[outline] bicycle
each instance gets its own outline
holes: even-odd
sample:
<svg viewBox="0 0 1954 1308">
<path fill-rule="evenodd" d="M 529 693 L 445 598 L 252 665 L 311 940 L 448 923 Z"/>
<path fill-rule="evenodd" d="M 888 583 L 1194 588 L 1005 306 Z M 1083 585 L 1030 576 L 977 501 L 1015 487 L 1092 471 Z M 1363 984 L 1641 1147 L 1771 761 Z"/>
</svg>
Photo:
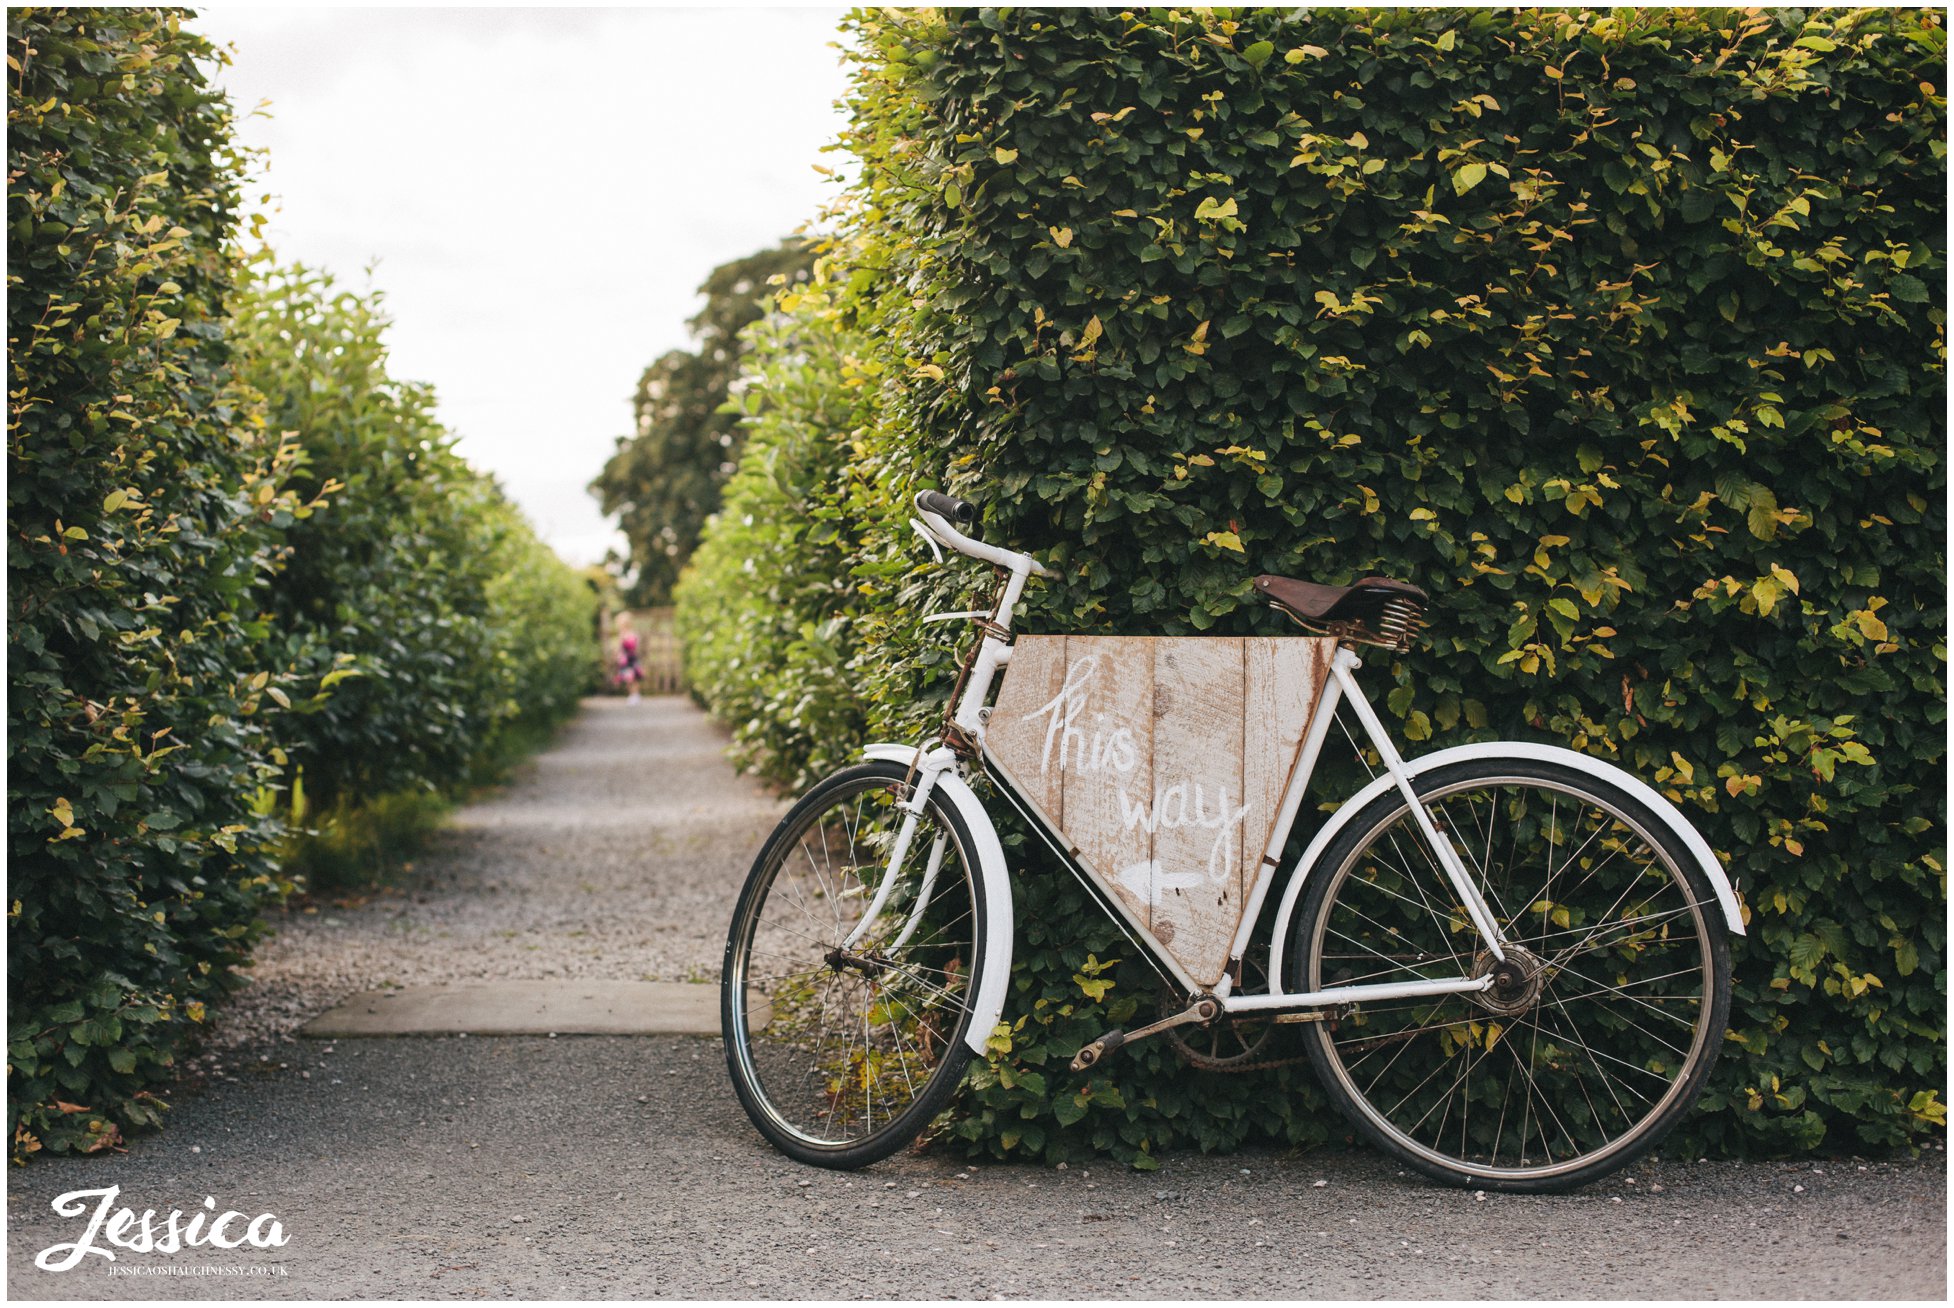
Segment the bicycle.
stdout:
<svg viewBox="0 0 1954 1308">
<path fill-rule="evenodd" d="M 1356 682 L 1360 646 L 1406 651 L 1424 624 L 1424 591 L 1379 577 L 1338 587 L 1264 575 L 1255 588 L 1315 638 L 1076 638 L 1014 636 L 1011 618 L 1039 562 L 965 534 L 978 512 L 967 502 L 924 490 L 909 521 L 941 563 L 944 548 L 996 567 L 1002 580 L 991 608 L 924 618 L 971 620 L 978 629 L 939 735 L 918 745 L 878 744 L 801 796 L 764 844 L 737 902 L 722 974 L 722 1029 L 737 1097 L 762 1135 L 791 1158 L 834 1169 L 867 1166 L 912 1142 L 942 1110 L 1000 1018 L 1011 965 L 1014 908 L 1004 855 L 976 774 L 1036 832 L 1165 979 L 1176 999 L 1160 1020 L 1088 1041 L 1071 1062 L 1076 1073 L 1149 1036 L 1255 1020 L 1298 1024 L 1313 1069 L 1355 1130 L 1385 1152 L 1442 1181 L 1480 1188 L 1546 1192 L 1580 1186 L 1646 1155 L 1691 1108 L 1715 1062 L 1730 1006 L 1728 935 L 1745 933 L 1735 894 L 1713 851 L 1671 802 L 1623 769 L 1565 748 L 1515 742 L 1471 744 L 1405 760 Z M 1275 730 L 1246 708 L 1232 737 L 1226 695 L 1195 665 L 1224 669 L 1238 647 L 1246 685 L 1296 743 L 1279 786 L 1142 785 L 1138 737 L 1182 711 L 1207 712 L 1188 757 L 1228 759 L 1227 742 Z M 1258 921 L 1328 734 L 1346 704 L 1362 727 L 1376 775 L 1329 814 L 1287 876 L 1268 935 L 1264 989 L 1243 983 Z M 1130 691 L 1104 695 L 1097 679 L 1123 657 L 1138 670 Z"/>
</svg>

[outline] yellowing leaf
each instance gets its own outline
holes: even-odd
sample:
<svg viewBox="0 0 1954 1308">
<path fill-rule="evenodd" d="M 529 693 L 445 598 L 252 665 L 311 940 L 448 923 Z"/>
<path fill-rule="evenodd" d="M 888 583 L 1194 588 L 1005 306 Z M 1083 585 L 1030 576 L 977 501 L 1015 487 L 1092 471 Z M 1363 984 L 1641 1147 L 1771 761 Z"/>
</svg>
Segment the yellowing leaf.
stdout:
<svg viewBox="0 0 1954 1308">
<path fill-rule="evenodd" d="M 1238 212 L 1237 201 L 1232 196 L 1223 201 L 1218 201 L 1211 197 L 1202 199 L 1195 212 L 1196 220 L 1211 221 L 1237 216 Z"/>
<path fill-rule="evenodd" d="M 1237 534 L 1231 531 L 1210 532 L 1204 537 L 1202 543 L 1239 553 L 1245 553 L 1244 547 Z"/>
<path fill-rule="evenodd" d="M 1476 162 L 1469 162 L 1461 167 L 1451 175 L 1456 194 L 1463 196 L 1483 181 L 1488 171 L 1484 164 Z"/>
<path fill-rule="evenodd" d="M 1054 241 L 1061 248 L 1069 248 L 1074 237 L 1074 231 L 1068 227 L 1050 227 L 1048 230 Z"/>
<path fill-rule="evenodd" d="M 1000 146 L 995 149 L 994 154 L 997 163 L 1001 165 L 1008 165 L 1013 163 L 1019 158 L 1019 152 L 1015 149 L 1007 149 Z"/>
</svg>

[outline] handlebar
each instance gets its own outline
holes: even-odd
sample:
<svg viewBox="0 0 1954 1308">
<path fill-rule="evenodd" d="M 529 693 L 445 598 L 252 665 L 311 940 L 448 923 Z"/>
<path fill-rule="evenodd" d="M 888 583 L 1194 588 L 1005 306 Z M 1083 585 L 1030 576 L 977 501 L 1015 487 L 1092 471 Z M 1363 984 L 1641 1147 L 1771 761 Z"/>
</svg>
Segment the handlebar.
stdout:
<svg viewBox="0 0 1954 1308">
<path fill-rule="evenodd" d="M 914 498 L 915 506 L 921 511 L 933 513 L 963 525 L 971 525 L 977 522 L 979 515 L 978 506 L 934 490 L 926 490 L 917 493 Z"/>
<path fill-rule="evenodd" d="M 978 506 L 933 490 L 917 492 L 912 501 L 920 518 L 913 523 L 932 543 L 946 547 L 968 556 L 1026 575 L 1048 577 L 1052 574 L 1029 555 L 1004 549 L 977 540 L 959 531 L 952 521 L 973 526 L 978 518 Z"/>
</svg>

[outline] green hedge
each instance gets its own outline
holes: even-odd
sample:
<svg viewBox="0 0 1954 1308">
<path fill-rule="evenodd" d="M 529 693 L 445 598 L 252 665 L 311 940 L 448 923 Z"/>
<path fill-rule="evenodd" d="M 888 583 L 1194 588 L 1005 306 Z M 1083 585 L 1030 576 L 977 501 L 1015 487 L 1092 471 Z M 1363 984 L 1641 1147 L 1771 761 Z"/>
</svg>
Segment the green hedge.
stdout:
<svg viewBox="0 0 1954 1308">
<path fill-rule="evenodd" d="M 245 290 L 233 248 L 242 166 L 229 147 L 231 112 L 202 70 L 218 54 L 168 10 L 9 11 L 8 902 L 10 1156 L 103 1149 L 162 1118 L 158 1089 L 216 998 L 238 985 L 264 903 L 295 888 L 282 867 L 294 760 L 347 803 L 375 799 L 368 787 L 457 785 L 567 713 L 585 684 L 595 645 L 595 591 L 545 548 L 490 481 L 460 463 L 429 419 L 426 392 L 387 380 L 371 302 L 328 299 L 323 283 L 302 276 Z M 384 683 L 392 696 L 350 693 Z"/>
<path fill-rule="evenodd" d="M 1028 631 L 1233 634 L 1281 630 L 1248 589 L 1262 570 L 1336 581 L 1383 571 L 1431 590 L 1435 628 L 1396 666 L 1372 659 L 1373 689 L 1415 751 L 1498 736 L 1569 742 L 1652 780 L 1725 852 L 1752 921 L 1737 949 L 1733 1035 L 1682 1147 L 1733 1153 L 1894 1145 L 1944 1125 L 1944 37 L 1929 11 L 1076 11 L 859 12 L 850 146 L 859 157 L 845 320 L 891 369 L 877 424 L 850 451 L 850 497 L 876 486 L 888 528 L 863 525 L 852 605 L 855 687 L 878 735 L 919 719 L 904 703 L 947 692 L 934 636 L 914 633 L 912 599 L 959 600 L 942 578 L 879 589 L 905 558 L 899 492 L 938 475 L 985 503 L 990 536 L 1040 550 L 1064 575 L 1030 596 Z M 1009 1051 L 980 1076 L 960 1129 L 973 1148 L 1044 1155 L 1321 1137 L 1320 1101 L 1291 1067 L 1201 1085 L 1145 1051 L 1086 1080 L 1060 1070 L 1082 1036 L 1153 1002 L 1148 975 L 1101 933 L 1080 937 L 1078 895 L 1042 867 L 1018 883 L 1028 903 Z M 1091 969 L 1111 951 L 1125 959 L 1103 1000 Z M 785 746 L 796 737 L 778 722 L 747 735 Z"/>
<path fill-rule="evenodd" d="M 798 789 L 835 765 L 861 741 L 867 720 L 846 670 L 856 648 L 852 629 L 853 589 L 847 581 L 856 536 L 840 503 L 850 449 L 874 421 L 882 368 L 835 317 L 834 292 L 818 264 L 814 284 L 785 290 L 772 313 L 745 330 L 746 370 L 736 412 L 745 429 L 741 461 L 724 488 L 721 509 L 705 522 L 701 542 L 675 588 L 676 622 L 691 686 L 732 730 L 736 763 Z"/>
<path fill-rule="evenodd" d="M 312 813 L 344 813 L 349 805 L 405 790 L 448 791 L 472 779 L 505 730 L 551 725 L 572 710 L 589 677 L 597 598 L 584 579 L 541 544 L 491 479 L 467 465 L 436 418 L 431 388 L 394 379 L 388 371 L 382 296 L 339 289 L 327 273 L 260 263 L 239 302 L 235 325 L 242 375 L 263 394 L 267 421 L 304 447 L 301 490 L 330 500 L 330 509 L 294 524 L 286 534 L 289 556 L 275 592 L 273 656 L 281 667 L 331 689 L 331 695 L 287 727 L 283 737 Z"/>
<path fill-rule="evenodd" d="M 239 166 L 227 150 L 230 111 L 194 62 L 214 53 L 171 14 L 153 10 L 15 10 L 9 12 L 9 401 L 8 562 L 9 1090 L 13 1152 L 104 1149 L 126 1128 L 155 1123 L 161 1106 L 148 1089 L 167 1075 L 183 1033 L 235 979 L 261 902 L 280 887 L 270 850 L 279 832 L 250 801 L 272 779 L 276 699 L 302 693 L 255 655 L 267 629 L 259 614 L 276 536 L 300 506 L 283 487 L 292 451 L 240 416 L 245 402 L 230 381 L 223 317 L 233 278 L 226 250 L 238 199 Z"/>
</svg>

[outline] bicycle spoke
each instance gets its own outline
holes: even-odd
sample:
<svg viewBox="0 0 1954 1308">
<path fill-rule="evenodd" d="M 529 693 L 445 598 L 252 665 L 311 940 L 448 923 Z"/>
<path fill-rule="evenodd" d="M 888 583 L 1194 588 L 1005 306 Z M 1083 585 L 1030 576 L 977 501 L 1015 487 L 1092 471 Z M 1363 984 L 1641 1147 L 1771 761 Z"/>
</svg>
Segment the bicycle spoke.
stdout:
<svg viewBox="0 0 1954 1308">
<path fill-rule="evenodd" d="M 1479 887 L 1496 922 L 1503 923 L 1511 920 L 1498 895 L 1491 869 L 1482 868 Z M 1442 803 L 1433 815 L 1435 819 L 1443 817 L 1443 822 L 1435 821 L 1434 825 L 1440 834 L 1440 838 L 1450 842 L 1449 830 L 1454 825 L 1449 816 L 1449 812 Z M 1453 842 L 1452 847 L 1456 855 L 1458 851 L 1457 844 Z M 1473 807 L 1468 803 L 1468 813 Z"/>
<path fill-rule="evenodd" d="M 1338 928 L 1332 928 L 1333 933 L 1375 958 L 1397 965 L 1386 971 L 1363 974 L 1364 977 L 1383 975 L 1389 975 L 1393 972 L 1409 970 L 1400 965 L 1402 961 L 1378 949 Z M 1341 978 L 1337 984 L 1355 984 L 1364 978 Z M 1350 913 L 1366 921 L 1372 920 L 1353 909 L 1348 909 Z M 1433 963 L 1444 961 L 1433 957 Z M 1380 925 L 1379 931 L 1386 931 Z M 1457 963 L 1455 957 L 1452 962 Z"/>
<path fill-rule="evenodd" d="M 1551 1029 L 1547 1026 L 1544 1010 L 1535 1010 L 1534 1020 L 1540 1025 L 1540 1029 L 1558 1039 L 1570 1041 L 1599 1063 L 1601 1059 L 1666 1085 L 1670 1079 L 1661 1074 L 1618 1057 L 1595 1049 L 1581 1040 L 1577 1033 L 1560 1031 L 1557 1026 Z M 1646 1095 L 1632 1083 L 1620 1077 L 1615 1077 L 1617 1082 L 1634 1093 L 1641 1094 L 1649 1102 L 1654 1102 L 1656 1097 Z"/>
<path fill-rule="evenodd" d="M 1367 881 L 1363 883 L 1367 889 L 1389 897 L 1409 906 L 1431 913 L 1433 908 L 1428 900 L 1415 900 L 1374 881 Z M 1410 875 L 1380 858 L 1376 861 L 1409 880 Z"/>
<path fill-rule="evenodd" d="M 1424 858 L 1428 868 L 1435 876 L 1439 884 L 1447 884 L 1442 870 L 1430 850 L 1424 848 L 1422 833 L 1413 831 L 1412 836 L 1414 843 Z M 1407 868 L 1410 860 L 1406 859 L 1407 869 L 1401 873 L 1412 886 L 1428 914 L 1435 920 L 1438 916 L 1425 895 L 1421 878 L 1411 874 Z M 1463 968 L 1456 951 L 1451 946 L 1449 932 L 1442 932 L 1441 938 L 1453 963 Z M 1402 860 L 1404 856 L 1398 845 L 1397 833 L 1393 830 L 1391 834 L 1392 845 Z"/>
<path fill-rule="evenodd" d="M 1586 932 L 1582 940 L 1554 955 L 1556 959 L 1580 956 L 1602 946 L 1596 943 L 1602 931 L 1626 930 L 1632 933 L 1648 929 L 1655 924 L 1675 919 L 1699 910 L 1705 906 L 1691 902 L 1672 910 L 1630 918 L 1618 919 L 1612 923 L 1603 921 L 1589 927 L 1576 927 L 1553 933 L 1543 941 Z M 1649 947 L 1664 947 L 1670 942 L 1657 941 L 1649 943 Z M 1686 947 L 1690 941 L 1676 942 Z"/>
</svg>

